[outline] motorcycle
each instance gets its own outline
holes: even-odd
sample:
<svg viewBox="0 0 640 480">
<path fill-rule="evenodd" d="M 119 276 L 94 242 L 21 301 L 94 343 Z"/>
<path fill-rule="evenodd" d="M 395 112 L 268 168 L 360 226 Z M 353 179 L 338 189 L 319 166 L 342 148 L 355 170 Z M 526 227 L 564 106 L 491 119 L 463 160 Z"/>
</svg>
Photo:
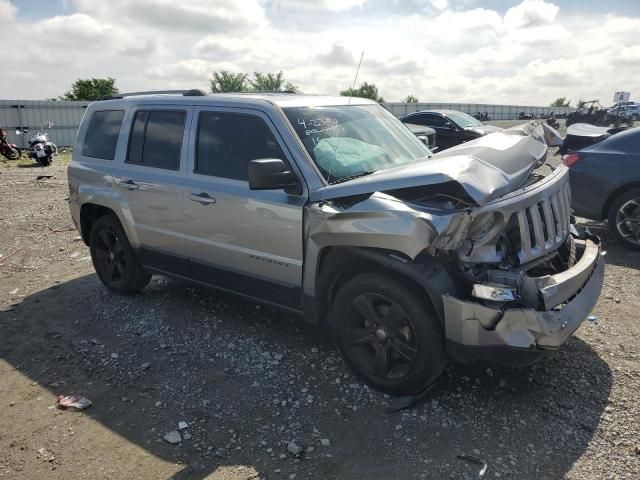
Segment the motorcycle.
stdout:
<svg viewBox="0 0 640 480">
<path fill-rule="evenodd" d="M 30 136 L 28 140 L 29 149 L 27 157 L 38 162 L 43 166 L 47 166 L 51 164 L 53 160 L 53 157 L 57 155 L 57 146 L 52 142 L 50 141 L 47 131 L 46 133 L 42 127 L 42 131 L 38 131 Z M 49 123 L 45 126 L 50 129 L 53 125 Z M 26 129 L 22 134 L 27 134 Z"/>
<path fill-rule="evenodd" d="M 523 111 L 522 110 L 519 114 L 518 119 L 521 120 L 531 120 L 535 119 L 535 117 L 533 113 L 526 113 Z"/>
<path fill-rule="evenodd" d="M 474 117 L 474 118 L 481 121 L 490 121 L 491 119 L 486 111 L 485 113 L 478 112 L 472 116 Z"/>
<path fill-rule="evenodd" d="M 552 113 L 547 120 L 546 123 L 550 126 L 556 130 L 558 130 L 560 126 L 559 122 L 557 121 L 555 116 Z"/>
<path fill-rule="evenodd" d="M 0 138 L 0 154 L 5 157 L 9 160 L 17 160 L 21 158 L 22 152 L 15 144 L 9 144 L 5 138 Z"/>
</svg>

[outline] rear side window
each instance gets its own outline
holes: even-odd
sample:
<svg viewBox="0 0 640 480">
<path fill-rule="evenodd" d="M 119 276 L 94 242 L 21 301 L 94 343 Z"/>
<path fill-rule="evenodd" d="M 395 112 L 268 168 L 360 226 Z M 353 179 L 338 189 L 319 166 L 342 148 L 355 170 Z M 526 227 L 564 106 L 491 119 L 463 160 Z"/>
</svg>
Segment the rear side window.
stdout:
<svg viewBox="0 0 640 480">
<path fill-rule="evenodd" d="M 137 111 L 132 126 L 128 149 L 127 162 L 165 169 L 178 170 L 180 166 L 180 157 L 185 126 L 186 112 L 182 111 L 166 111 L 153 110 L 149 111 Z"/>
<path fill-rule="evenodd" d="M 82 151 L 83 156 L 108 160 L 114 160 L 118 138 L 124 115 L 124 110 L 106 110 L 93 112 L 85 136 Z"/>
<path fill-rule="evenodd" d="M 195 172 L 213 176 L 246 181 L 248 177 L 248 162 L 255 159 L 275 158 L 287 160 L 271 131 L 263 119 L 252 115 L 223 113 L 204 112 L 200 114 L 198 127 Z"/>
</svg>

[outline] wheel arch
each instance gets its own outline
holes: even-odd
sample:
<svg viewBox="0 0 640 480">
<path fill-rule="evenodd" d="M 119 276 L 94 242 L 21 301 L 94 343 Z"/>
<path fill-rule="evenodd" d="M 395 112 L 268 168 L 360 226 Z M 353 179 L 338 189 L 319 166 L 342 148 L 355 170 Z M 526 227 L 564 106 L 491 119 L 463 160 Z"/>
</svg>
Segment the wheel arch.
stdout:
<svg viewBox="0 0 640 480">
<path fill-rule="evenodd" d="M 449 273 L 445 265 L 424 252 L 419 255 L 413 260 L 400 252 L 391 250 L 359 247 L 325 247 L 320 251 L 317 266 L 313 307 L 315 315 L 316 322 L 321 324 L 325 323 L 339 288 L 356 275 L 368 271 L 384 273 L 413 284 L 419 291 L 427 294 L 426 299 L 434 309 L 442 325 L 444 326 L 444 309 L 442 296 L 448 294 L 456 295 L 460 293 L 458 287 Z"/>
<path fill-rule="evenodd" d="M 602 218 L 606 219 L 609 215 L 609 210 L 617 198 L 627 192 L 636 188 L 640 188 L 640 179 L 632 182 L 625 184 L 619 187 L 610 194 L 604 204 L 602 212 Z"/>
<path fill-rule="evenodd" d="M 85 203 L 81 206 L 80 213 L 80 229 L 82 238 L 85 244 L 89 247 L 89 242 L 91 230 L 96 221 L 100 218 L 107 215 L 112 215 L 116 217 L 125 228 L 122 221 L 114 210 L 103 205 L 92 203 Z"/>
</svg>

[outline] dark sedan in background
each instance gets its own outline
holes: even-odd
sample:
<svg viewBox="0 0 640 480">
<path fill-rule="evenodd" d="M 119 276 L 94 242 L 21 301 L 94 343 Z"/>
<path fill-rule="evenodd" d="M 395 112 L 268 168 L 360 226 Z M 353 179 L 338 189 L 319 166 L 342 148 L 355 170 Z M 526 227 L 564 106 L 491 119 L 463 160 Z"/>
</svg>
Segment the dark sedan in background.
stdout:
<svg viewBox="0 0 640 480">
<path fill-rule="evenodd" d="M 598 137 L 597 127 L 583 126 L 581 132 L 568 130 L 568 140 L 575 139 L 581 136 L 585 138 L 584 142 L 597 142 L 591 145 L 575 150 L 570 147 L 563 157 L 564 164 L 570 168 L 570 180 L 572 195 L 572 207 L 578 216 L 596 220 L 608 220 L 609 227 L 613 234 L 628 246 L 640 248 L 640 126 L 613 134 L 603 127 Z"/>
<path fill-rule="evenodd" d="M 408 125 L 420 126 L 433 128 L 436 132 L 436 139 L 439 149 L 442 150 L 483 136 L 494 132 L 503 130 L 502 128 L 488 125 L 463 112 L 452 110 L 430 110 L 408 114 L 400 118 L 402 122 Z"/>
</svg>

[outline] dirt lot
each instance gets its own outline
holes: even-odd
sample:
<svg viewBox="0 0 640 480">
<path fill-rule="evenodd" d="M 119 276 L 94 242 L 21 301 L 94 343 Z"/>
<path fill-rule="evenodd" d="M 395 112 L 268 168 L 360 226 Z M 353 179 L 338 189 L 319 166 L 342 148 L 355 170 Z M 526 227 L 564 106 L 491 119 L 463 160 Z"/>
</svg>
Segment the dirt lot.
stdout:
<svg viewBox="0 0 640 480">
<path fill-rule="evenodd" d="M 450 365 L 436 388 L 422 403 L 399 413 L 387 413 L 390 399 L 361 385 L 349 372 L 323 330 L 306 326 L 288 314 L 176 280 L 156 277 L 144 293 L 130 298 L 112 295 L 99 282 L 92 269 L 88 250 L 69 224 L 65 167 L 59 159 L 51 168 L 31 168 L 0 162 L 0 385 L 0 479 L 123 479 L 127 478 L 220 479 L 349 479 L 478 478 L 479 466 L 457 458 L 459 454 L 475 455 L 488 463 L 485 478 L 542 479 L 640 479 L 640 346 L 640 297 L 640 255 L 617 245 L 601 224 L 593 225 L 608 249 L 606 285 L 595 312 L 599 321 L 585 324 L 562 350 L 525 369 L 512 370 L 481 364 L 466 367 Z M 55 409 L 57 394 L 82 393 L 95 403 L 82 413 Z M 171 445 L 162 438 L 186 421 L 181 444 Z M 37 180 L 38 174 L 54 176 Z"/>
</svg>

